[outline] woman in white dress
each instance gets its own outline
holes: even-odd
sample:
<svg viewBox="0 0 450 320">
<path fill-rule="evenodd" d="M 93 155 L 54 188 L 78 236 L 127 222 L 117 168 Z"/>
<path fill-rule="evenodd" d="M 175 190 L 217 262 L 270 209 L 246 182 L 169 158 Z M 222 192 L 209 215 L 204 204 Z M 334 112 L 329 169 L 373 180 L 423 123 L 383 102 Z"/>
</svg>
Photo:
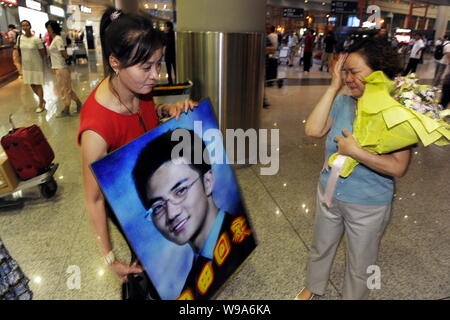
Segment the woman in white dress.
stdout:
<svg viewBox="0 0 450 320">
<path fill-rule="evenodd" d="M 50 55 L 51 65 L 53 71 L 55 75 L 55 93 L 57 97 L 63 101 L 64 109 L 56 117 L 61 117 L 70 116 L 70 105 L 72 100 L 76 102 L 77 106 L 77 112 L 81 110 L 82 103 L 76 94 L 72 89 L 70 71 L 66 62 L 69 56 L 68 55 L 65 48 L 64 41 L 61 36 L 61 28 L 57 22 L 53 20 L 49 20 L 46 24 L 47 31 L 52 39 L 50 46 L 48 47 Z"/>
<path fill-rule="evenodd" d="M 23 20 L 21 23 L 23 34 L 18 37 L 17 44 L 22 65 L 23 79 L 24 83 L 31 85 L 32 90 L 39 98 L 39 104 L 35 111 L 39 113 L 45 110 L 45 103 L 43 90 L 44 78 L 44 66 L 45 50 L 42 41 L 31 33 L 31 25 L 29 21 Z"/>
</svg>

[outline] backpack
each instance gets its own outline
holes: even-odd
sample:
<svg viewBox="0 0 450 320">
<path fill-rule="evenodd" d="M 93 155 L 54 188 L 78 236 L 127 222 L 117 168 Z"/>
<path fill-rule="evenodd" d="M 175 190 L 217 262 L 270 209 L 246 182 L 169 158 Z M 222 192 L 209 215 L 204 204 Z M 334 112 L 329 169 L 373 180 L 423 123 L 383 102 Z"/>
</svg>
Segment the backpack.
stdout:
<svg viewBox="0 0 450 320">
<path fill-rule="evenodd" d="M 434 58 L 437 60 L 441 60 L 444 56 L 444 48 L 448 43 L 449 42 L 444 43 L 446 44 L 442 43 L 441 44 L 436 46 L 434 54 Z"/>
</svg>

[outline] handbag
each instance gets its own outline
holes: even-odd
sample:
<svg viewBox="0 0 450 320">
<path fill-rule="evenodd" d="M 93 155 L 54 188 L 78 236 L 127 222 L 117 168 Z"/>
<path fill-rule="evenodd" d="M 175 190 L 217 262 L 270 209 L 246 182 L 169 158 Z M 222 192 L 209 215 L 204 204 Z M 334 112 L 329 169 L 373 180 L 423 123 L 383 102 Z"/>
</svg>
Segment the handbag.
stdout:
<svg viewBox="0 0 450 320">
<path fill-rule="evenodd" d="M 16 48 L 18 52 L 18 57 L 21 58 L 21 51 L 20 47 L 21 35 L 20 37 L 19 35 L 18 40 L 17 48 Z"/>
<path fill-rule="evenodd" d="M 122 284 L 122 300 L 133 300 L 137 301 L 150 300 L 156 300 L 155 296 L 159 296 L 154 288 L 149 279 L 145 273 L 138 274 L 129 274 L 127 277 L 127 282 Z"/>
</svg>

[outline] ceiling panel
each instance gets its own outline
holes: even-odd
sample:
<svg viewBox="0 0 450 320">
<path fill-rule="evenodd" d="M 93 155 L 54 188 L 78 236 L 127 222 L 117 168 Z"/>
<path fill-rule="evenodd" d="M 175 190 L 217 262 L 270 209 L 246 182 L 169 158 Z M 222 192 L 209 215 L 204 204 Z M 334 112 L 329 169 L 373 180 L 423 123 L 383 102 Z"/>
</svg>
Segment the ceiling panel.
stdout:
<svg viewBox="0 0 450 320">
<path fill-rule="evenodd" d="M 428 4 L 439 5 L 445 5 L 450 6 L 450 0 L 422 0 L 418 1 L 413 1 L 416 6 L 416 3 Z M 401 1 L 404 2 L 409 3 L 409 1 Z"/>
<path fill-rule="evenodd" d="M 426 3 L 436 5 L 446 5 L 450 6 L 450 0 L 413 0 L 412 2 L 416 5 L 420 4 L 424 4 Z M 384 0 L 380 1 L 376 0 L 375 1 L 371 0 L 364 0 L 367 2 L 365 3 L 377 4 L 377 2 L 400 2 L 404 4 L 409 4 L 411 0 Z M 294 3 L 299 4 L 299 3 L 303 3 L 306 1 L 302 0 L 276 0 L 276 1 L 284 3 L 287 5 Z M 330 4 L 332 0 L 308 0 L 308 3 L 323 3 Z M 359 2 L 359 0 L 358 0 L 348 0 L 346 1 Z M 274 2 L 271 0 L 266 0 L 269 2 Z"/>
</svg>

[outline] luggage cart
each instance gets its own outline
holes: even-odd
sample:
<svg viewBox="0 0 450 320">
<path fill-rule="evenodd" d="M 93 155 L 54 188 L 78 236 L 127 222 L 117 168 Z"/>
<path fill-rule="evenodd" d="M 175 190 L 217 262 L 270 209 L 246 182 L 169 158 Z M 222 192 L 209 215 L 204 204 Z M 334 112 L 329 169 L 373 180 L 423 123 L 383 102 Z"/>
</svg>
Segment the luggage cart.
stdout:
<svg viewBox="0 0 450 320">
<path fill-rule="evenodd" d="M 25 181 L 21 181 L 18 185 L 13 191 L 6 193 L 0 195 L 0 209 L 5 208 L 14 208 L 23 206 L 23 199 L 14 199 L 14 194 L 21 191 L 35 187 L 39 187 L 42 196 L 47 199 L 52 198 L 56 193 L 58 186 L 56 180 L 54 179 L 54 175 L 59 165 L 60 164 L 54 163 L 56 164 L 51 164 L 47 171 L 35 177 Z"/>
<path fill-rule="evenodd" d="M 70 65 L 73 62 L 75 62 L 74 57 L 74 48 L 72 47 L 67 47 L 66 51 L 68 56 L 68 59 L 66 59 L 66 63 L 68 61 L 70 61 Z"/>
<path fill-rule="evenodd" d="M 88 58 L 88 54 L 83 41 L 76 41 L 72 51 L 72 59 L 75 64 L 85 64 L 88 62 L 84 63 L 80 63 L 79 59 L 85 59 L 86 61 L 90 60 Z"/>
<path fill-rule="evenodd" d="M 48 199 L 55 195 L 58 187 L 56 180 L 54 179 L 54 175 L 59 165 L 58 163 L 52 163 L 45 171 L 38 175 L 30 179 L 26 180 L 20 181 L 16 188 L 12 191 L 0 194 L 0 208 L 8 208 L 15 207 L 24 205 L 22 199 L 15 199 L 14 194 L 21 191 L 31 188 L 35 187 L 39 187 L 41 195 L 45 198 Z M 12 113 L 9 116 L 9 122 L 12 130 L 16 129 L 12 120 Z"/>
<path fill-rule="evenodd" d="M 282 64 L 283 62 L 287 65 L 289 64 L 290 48 L 287 46 L 285 46 L 280 48 L 279 55 L 278 64 Z"/>
</svg>

